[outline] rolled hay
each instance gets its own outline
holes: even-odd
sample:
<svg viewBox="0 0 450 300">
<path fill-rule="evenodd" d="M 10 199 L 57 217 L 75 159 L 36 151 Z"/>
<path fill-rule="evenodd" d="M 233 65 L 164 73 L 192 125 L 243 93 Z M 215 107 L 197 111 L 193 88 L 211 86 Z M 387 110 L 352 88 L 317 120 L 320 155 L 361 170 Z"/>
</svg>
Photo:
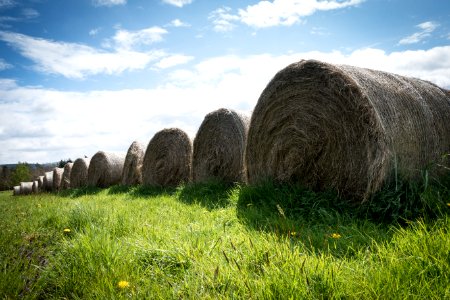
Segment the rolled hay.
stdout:
<svg viewBox="0 0 450 300">
<path fill-rule="evenodd" d="M 20 185 L 20 194 L 23 195 L 28 195 L 32 193 L 32 190 L 33 182 L 21 182 Z"/>
<path fill-rule="evenodd" d="M 73 163 L 66 163 L 64 167 L 64 169 L 61 184 L 61 189 L 68 189 L 72 186 L 70 184 L 70 180 L 71 172 L 73 167 Z"/>
<path fill-rule="evenodd" d="M 232 110 L 222 108 L 206 115 L 197 133 L 193 143 L 192 176 L 193 182 L 206 182 L 213 179 L 230 183 L 237 182 L 245 182 L 245 172 L 244 153 L 248 130 L 249 119 L 245 116 L 238 113 Z"/>
<path fill-rule="evenodd" d="M 33 181 L 32 188 L 32 193 L 33 193 L 37 194 L 39 191 L 39 185 L 38 180 L 34 180 L 36 181 Z"/>
<path fill-rule="evenodd" d="M 53 171 L 48 171 L 50 172 L 45 172 L 44 177 L 44 181 L 43 179 L 44 185 L 44 190 L 47 191 L 52 191 L 53 189 Z"/>
<path fill-rule="evenodd" d="M 61 187 L 64 170 L 64 168 L 55 167 L 53 171 L 53 179 L 52 190 L 55 191 L 60 191 Z"/>
<path fill-rule="evenodd" d="M 79 158 L 74 161 L 70 175 L 70 187 L 73 188 L 78 188 L 87 186 L 88 169 L 89 167 L 90 162 L 90 158 Z"/>
<path fill-rule="evenodd" d="M 449 165 L 449 161 L 444 161 L 443 154 L 450 152 L 450 100 L 440 88 L 429 82 L 378 71 L 342 65 L 337 66 L 310 60 L 292 64 L 277 73 L 262 93 L 254 110 L 250 123 L 246 153 L 247 174 L 249 183 L 255 183 L 270 179 L 278 181 L 299 183 L 317 190 L 334 189 L 343 195 L 357 201 L 363 201 L 386 184 L 398 178 L 416 181 L 421 175 L 421 171 L 433 164 L 445 167 L 433 168 L 433 175 L 441 175 Z"/>
<path fill-rule="evenodd" d="M 129 186 L 138 185 L 142 183 L 142 168 L 144 153 L 144 148 L 142 144 L 135 140 L 130 146 L 127 152 L 123 168 L 121 184 Z"/>
<path fill-rule="evenodd" d="M 117 184 L 121 182 L 123 167 L 124 165 L 125 155 L 120 155 L 112 153 L 102 152 L 104 151 L 98 151 L 92 158 L 89 166 L 88 173 L 88 178 L 87 182 L 89 186 L 94 186 L 104 188 Z"/>
<path fill-rule="evenodd" d="M 38 185 L 38 189 L 39 191 L 43 191 L 44 189 L 44 176 L 39 176 L 37 177 Z"/>
<path fill-rule="evenodd" d="M 15 196 L 20 195 L 20 185 L 18 186 L 14 186 L 13 189 L 13 195 Z"/>
<path fill-rule="evenodd" d="M 145 152 L 142 169 L 143 184 L 148 186 L 171 187 L 176 186 L 183 182 L 189 182 L 190 178 L 192 159 L 192 142 L 186 133 L 180 129 L 176 128 L 164 129 L 156 133 L 149 143 Z"/>
</svg>

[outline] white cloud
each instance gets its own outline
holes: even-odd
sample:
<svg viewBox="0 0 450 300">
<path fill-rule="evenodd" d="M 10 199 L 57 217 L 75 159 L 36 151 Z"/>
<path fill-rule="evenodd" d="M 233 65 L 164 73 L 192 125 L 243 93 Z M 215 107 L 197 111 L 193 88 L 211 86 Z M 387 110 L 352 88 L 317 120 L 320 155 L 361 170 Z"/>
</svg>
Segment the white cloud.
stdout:
<svg viewBox="0 0 450 300">
<path fill-rule="evenodd" d="M 422 29 L 420 31 L 416 32 L 411 35 L 404 38 L 400 40 L 398 44 L 402 45 L 409 44 L 414 44 L 419 42 L 430 36 L 433 31 L 439 26 L 439 24 L 431 21 L 421 23 L 415 26 L 420 29 Z"/>
<path fill-rule="evenodd" d="M 135 31 L 128 31 L 123 29 L 119 29 L 114 36 L 113 39 L 118 49 L 126 49 L 128 50 L 135 47 L 145 45 L 149 45 L 153 43 L 159 42 L 163 40 L 163 36 L 169 32 L 165 29 L 160 27 L 155 26 L 148 28 L 144 29 Z"/>
<path fill-rule="evenodd" d="M 31 19 L 36 18 L 40 16 L 39 12 L 34 9 L 30 8 L 24 8 L 22 11 L 22 16 L 26 19 Z"/>
<path fill-rule="evenodd" d="M 247 6 L 245 9 L 239 9 L 237 14 L 232 14 L 230 8 L 220 8 L 212 12 L 210 15 L 216 31 L 227 31 L 232 30 L 235 26 L 234 22 L 239 21 L 249 26 L 256 28 L 264 28 L 276 26 L 289 26 L 301 22 L 302 18 L 313 14 L 317 11 L 323 11 L 339 9 L 358 5 L 366 0 L 346 0 L 342 1 L 336 0 L 279 0 L 267 1 L 260 1 L 256 4 Z"/>
<path fill-rule="evenodd" d="M 193 60 L 195 58 L 191 56 L 190 56 L 175 54 L 177 55 L 173 55 L 166 57 L 165 57 L 155 64 L 156 67 L 160 69 L 164 69 L 173 67 L 178 65 L 185 64 Z"/>
<path fill-rule="evenodd" d="M 16 2 L 12 0 L 0 0 L 0 8 L 11 7 L 16 5 Z"/>
<path fill-rule="evenodd" d="M 178 19 L 175 19 L 171 21 L 168 25 L 168 26 L 175 27 L 190 27 L 191 25 L 182 21 Z"/>
<path fill-rule="evenodd" d="M 31 60 L 35 63 L 35 69 L 46 73 L 55 74 L 59 74 L 69 78 L 76 78 L 80 79 L 88 75 L 93 75 L 102 73 L 109 74 L 119 74 L 127 70 L 143 69 L 151 62 L 165 55 L 160 51 L 141 52 L 125 49 L 119 49 L 113 52 L 108 52 L 97 49 L 81 44 L 60 42 L 27 36 L 22 34 L 9 32 L 0 31 L 0 39 L 18 49 L 21 54 Z"/>
<path fill-rule="evenodd" d="M 193 2 L 193 0 L 163 0 L 164 3 L 172 5 L 180 8 L 184 6 L 185 5 L 189 4 Z"/>
<path fill-rule="evenodd" d="M 118 5 L 123 5 L 127 3 L 127 0 L 92 0 L 93 5 L 96 6 L 109 6 L 107 7 Z"/>
<path fill-rule="evenodd" d="M 91 36 L 95 36 L 99 33 L 101 28 L 97 27 L 98 28 L 94 28 L 90 30 L 88 34 Z"/>
<path fill-rule="evenodd" d="M 316 59 L 332 63 L 346 64 L 383 70 L 403 75 L 416 77 L 431 81 L 445 88 L 450 89 L 450 45 L 427 50 L 388 52 L 373 48 L 360 49 L 348 54 L 339 51 L 291 53 L 278 56 L 264 54 L 241 57 L 236 55 L 219 56 L 204 60 L 193 66 L 173 70 L 165 81 L 155 86 L 144 89 L 134 89 L 111 91 L 68 92 L 35 87 L 20 86 L 14 80 L 0 79 L 0 150 L 0 163 L 8 163 L 20 161 L 36 162 L 50 162 L 69 157 L 73 159 L 86 155 L 90 156 L 99 150 L 125 152 L 133 140 L 137 139 L 147 143 L 156 132 L 166 127 L 179 126 L 193 138 L 206 113 L 223 106 L 250 113 L 264 88 L 276 72 L 293 62 L 303 59 Z"/>
<path fill-rule="evenodd" d="M 4 59 L 0 58 L 0 71 L 8 69 L 13 67 L 12 65 L 4 61 Z"/>
</svg>

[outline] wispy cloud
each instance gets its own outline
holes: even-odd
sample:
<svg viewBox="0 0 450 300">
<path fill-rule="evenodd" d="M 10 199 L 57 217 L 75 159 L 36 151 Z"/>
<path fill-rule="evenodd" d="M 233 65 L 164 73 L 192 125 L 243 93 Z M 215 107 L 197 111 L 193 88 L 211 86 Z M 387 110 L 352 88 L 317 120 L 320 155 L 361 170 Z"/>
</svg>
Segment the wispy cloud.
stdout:
<svg viewBox="0 0 450 300">
<path fill-rule="evenodd" d="M 163 0 L 164 3 L 172 5 L 180 8 L 184 6 L 185 5 L 190 4 L 194 1 L 192 0 Z"/>
<path fill-rule="evenodd" d="M 31 19 L 39 17 L 40 15 L 38 11 L 32 8 L 26 8 L 22 10 L 22 16 L 27 19 Z"/>
<path fill-rule="evenodd" d="M 12 68 L 13 66 L 5 61 L 3 60 L 5 59 L 0 58 L 0 71 Z"/>
<path fill-rule="evenodd" d="M 11 7 L 16 5 L 17 4 L 16 1 L 12 0 L 0 0 L 0 9 L 3 8 Z"/>
<path fill-rule="evenodd" d="M 163 36 L 169 32 L 166 29 L 156 26 L 144 29 L 135 31 L 130 31 L 122 29 L 117 30 L 117 31 L 113 38 L 117 48 L 122 49 L 130 49 L 137 46 L 148 45 L 158 42 L 163 41 Z"/>
<path fill-rule="evenodd" d="M 173 20 L 168 24 L 167 25 L 167 26 L 172 27 L 188 27 L 192 26 L 188 23 L 186 23 L 182 21 L 179 19 L 175 19 Z"/>
<path fill-rule="evenodd" d="M 90 36 L 95 36 L 99 33 L 101 28 L 98 27 L 96 28 L 91 29 L 88 33 Z"/>
<path fill-rule="evenodd" d="M 117 5 L 123 5 L 127 3 L 127 0 L 92 0 L 93 5 L 96 6 L 107 6 L 109 7 Z"/>
<path fill-rule="evenodd" d="M 413 44 L 418 43 L 426 38 L 431 36 L 431 34 L 439 25 L 438 23 L 430 21 L 422 23 L 421 23 L 415 26 L 421 30 L 410 35 L 400 40 L 398 44 L 401 45 Z"/>
<path fill-rule="evenodd" d="M 159 62 L 155 64 L 155 68 L 156 67 L 160 69 L 165 69 L 180 65 L 185 64 L 193 60 L 195 58 L 192 56 L 182 55 L 178 54 L 174 54 L 167 57 L 162 58 Z"/>
<path fill-rule="evenodd" d="M 366 0 L 346 0 L 342 1 L 336 0 L 277 0 L 269 1 L 265 0 L 253 5 L 248 6 L 244 9 L 238 9 L 238 14 L 232 14 L 230 8 L 220 8 L 212 12 L 209 17 L 212 21 L 216 31 L 227 31 L 232 30 L 235 26 L 235 22 L 238 21 L 254 28 L 264 28 L 278 26 L 291 26 L 302 21 L 302 18 L 309 16 L 318 11 L 324 11 L 342 9 L 347 7 L 356 6 Z"/>
</svg>

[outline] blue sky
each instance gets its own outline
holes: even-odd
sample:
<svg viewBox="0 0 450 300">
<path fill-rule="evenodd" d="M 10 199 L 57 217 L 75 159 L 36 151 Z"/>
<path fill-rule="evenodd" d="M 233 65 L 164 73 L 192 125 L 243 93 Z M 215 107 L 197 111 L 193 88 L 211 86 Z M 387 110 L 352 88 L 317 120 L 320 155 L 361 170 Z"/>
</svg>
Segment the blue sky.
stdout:
<svg viewBox="0 0 450 300">
<path fill-rule="evenodd" d="M 312 58 L 339 64 L 348 64 L 382 70 L 429 80 L 445 88 L 450 88 L 450 0 L 315 0 L 225 1 L 177 0 L 0 0 L 0 164 L 21 161 L 41 163 L 93 155 L 97 150 L 125 152 L 134 139 L 147 143 L 157 131 L 167 127 L 180 127 L 193 138 L 203 118 L 209 112 L 222 106 L 250 114 L 262 90 L 276 72 L 292 62 Z"/>
</svg>

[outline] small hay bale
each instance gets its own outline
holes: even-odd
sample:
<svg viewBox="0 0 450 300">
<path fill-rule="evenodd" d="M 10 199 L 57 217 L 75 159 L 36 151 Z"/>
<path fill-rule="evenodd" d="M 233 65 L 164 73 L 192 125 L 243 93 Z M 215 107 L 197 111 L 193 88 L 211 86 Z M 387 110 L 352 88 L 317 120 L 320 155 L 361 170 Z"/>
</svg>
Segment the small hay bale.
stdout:
<svg viewBox="0 0 450 300">
<path fill-rule="evenodd" d="M 92 158 L 89 166 L 88 173 L 88 185 L 97 187 L 106 188 L 121 182 L 123 168 L 124 164 L 125 156 L 112 153 L 102 152 L 104 151 L 98 151 Z"/>
<path fill-rule="evenodd" d="M 35 180 L 34 182 L 33 180 L 32 191 L 33 193 L 37 194 L 39 191 L 39 184 L 37 180 Z"/>
<path fill-rule="evenodd" d="M 20 194 L 23 195 L 27 195 L 31 194 L 33 190 L 32 191 L 33 182 L 21 182 L 20 185 Z"/>
<path fill-rule="evenodd" d="M 73 188 L 78 188 L 87 186 L 88 169 L 89 167 L 90 162 L 90 158 L 79 158 L 74 161 L 70 175 L 70 187 Z"/>
<path fill-rule="evenodd" d="M 60 168 L 56 167 L 53 171 L 53 181 L 52 190 L 55 191 L 60 191 L 61 187 L 64 170 L 64 168 Z"/>
<path fill-rule="evenodd" d="M 193 182 L 206 182 L 212 179 L 215 179 L 229 183 L 238 182 L 245 182 L 245 174 L 244 153 L 248 130 L 249 121 L 247 117 L 232 110 L 222 108 L 208 114 L 203 121 L 197 133 L 193 143 L 192 178 Z"/>
<path fill-rule="evenodd" d="M 13 189 L 13 195 L 16 196 L 20 195 L 20 185 L 18 186 L 14 186 Z"/>
<path fill-rule="evenodd" d="M 38 185 L 38 189 L 39 191 L 43 191 L 44 189 L 44 176 L 39 176 L 37 177 Z"/>
<path fill-rule="evenodd" d="M 48 171 L 50 172 L 45 172 L 44 177 L 44 187 L 45 191 L 52 191 L 53 189 L 53 171 Z"/>
<path fill-rule="evenodd" d="M 66 163 L 64 167 L 64 169 L 61 184 L 61 189 L 68 189 L 72 186 L 70 184 L 70 180 L 71 172 L 73 167 L 73 163 Z"/>
<path fill-rule="evenodd" d="M 344 196 L 359 202 L 367 199 L 384 185 L 392 182 L 398 178 L 413 180 L 420 178 L 422 170 L 434 163 L 449 167 L 449 162 L 442 161 L 443 154 L 450 153 L 450 99 L 440 88 L 429 82 L 373 70 L 341 65 L 337 66 L 312 60 L 294 63 L 277 73 L 262 93 L 254 110 L 250 123 L 246 153 L 247 174 L 249 183 L 253 184 L 270 179 L 282 182 L 299 183 L 317 190 L 334 189 Z M 440 176 L 446 169 L 435 167 L 429 175 Z"/>
<path fill-rule="evenodd" d="M 123 185 L 129 186 L 138 185 L 142 183 L 142 168 L 144 153 L 144 148 L 142 144 L 135 140 L 130 146 L 127 153 L 124 164 L 121 183 Z"/>
<path fill-rule="evenodd" d="M 177 128 L 172 128 L 158 131 L 150 141 L 145 152 L 142 169 L 143 184 L 148 186 L 171 187 L 176 186 L 183 182 L 189 182 L 190 178 L 192 159 L 192 143 L 187 134 L 183 131 Z"/>
</svg>

